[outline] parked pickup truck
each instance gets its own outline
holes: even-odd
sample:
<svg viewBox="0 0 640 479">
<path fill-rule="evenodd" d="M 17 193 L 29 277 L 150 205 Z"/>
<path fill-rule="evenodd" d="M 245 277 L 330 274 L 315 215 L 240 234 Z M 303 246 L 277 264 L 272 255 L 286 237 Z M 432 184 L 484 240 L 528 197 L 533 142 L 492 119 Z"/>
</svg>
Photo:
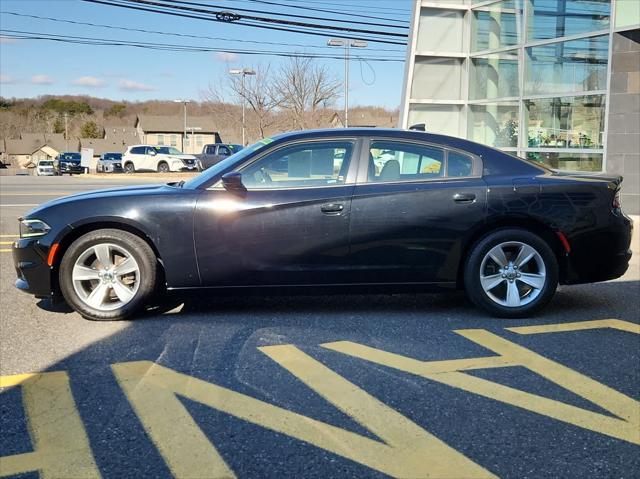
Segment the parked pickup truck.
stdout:
<svg viewBox="0 0 640 479">
<path fill-rule="evenodd" d="M 242 149 L 242 145 L 232 144 L 225 144 L 217 143 L 215 144 L 207 144 L 203 146 L 202 154 L 195 155 L 200 163 L 200 168 L 203 170 L 208 168 L 228 157 L 236 153 Z"/>
</svg>

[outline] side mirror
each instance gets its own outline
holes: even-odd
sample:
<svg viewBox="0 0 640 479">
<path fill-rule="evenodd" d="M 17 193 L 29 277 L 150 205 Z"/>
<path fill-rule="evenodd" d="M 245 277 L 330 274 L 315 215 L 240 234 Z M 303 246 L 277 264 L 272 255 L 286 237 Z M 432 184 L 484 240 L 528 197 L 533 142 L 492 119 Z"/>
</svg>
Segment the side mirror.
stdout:
<svg viewBox="0 0 640 479">
<path fill-rule="evenodd" d="M 224 188 L 228 191 L 234 193 L 246 193 L 247 189 L 242 182 L 242 174 L 238 172 L 233 171 L 225 174 L 222 176 L 222 180 Z"/>
</svg>

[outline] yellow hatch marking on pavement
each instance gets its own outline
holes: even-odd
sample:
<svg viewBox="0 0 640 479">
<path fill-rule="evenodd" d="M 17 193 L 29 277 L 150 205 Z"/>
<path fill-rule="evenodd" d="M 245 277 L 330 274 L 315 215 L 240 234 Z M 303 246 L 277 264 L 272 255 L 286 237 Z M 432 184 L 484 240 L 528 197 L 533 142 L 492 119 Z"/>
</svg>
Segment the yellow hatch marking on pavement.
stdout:
<svg viewBox="0 0 640 479">
<path fill-rule="evenodd" d="M 13 244 L 13 241 L 0 241 L 0 245 L 9 245 Z"/>
<path fill-rule="evenodd" d="M 10 249 L 0 249 L 0 253 L 5 253 L 13 251 Z"/>
<path fill-rule="evenodd" d="M 0 457 L 0 476 L 9 476 L 39 470 L 42 478 L 99 478 L 100 474 L 94 460 L 86 433 L 75 404 L 70 387 L 68 374 L 64 371 L 50 372 L 18 375 L 2 377 L 1 383 L 4 387 L 20 385 L 30 434 L 34 447 L 32 452 Z"/>
<path fill-rule="evenodd" d="M 523 335 L 532 334 L 563 332 L 586 330 L 593 329 L 603 329 L 610 328 L 633 333 L 640 334 L 640 324 L 633 323 L 616 319 L 608 319 L 604 320 L 599 320 L 564 323 L 532 326 L 504 328 L 510 331 Z"/>
<path fill-rule="evenodd" d="M 19 386 L 24 382 L 30 379 L 37 378 L 41 373 L 24 373 L 26 374 L 21 374 L 0 376 L 0 388 L 5 388 Z"/>
<path fill-rule="evenodd" d="M 444 478 L 475 477 L 495 477 L 489 472 L 400 414 L 293 346 L 287 345 L 258 348 L 331 403 L 379 437 L 380 442 L 205 381 L 172 370 L 147 361 L 113 364 L 112 368 L 117 379 L 150 436 L 174 475 L 179 478 L 235 477 L 232 471 L 178 399 L 178 395 L 268 429 L 285 434 L 392 476 L 401 477 L 437 477 Z"/>
<path fill-rule="evenodd" d="M 617 419 L 544 397 L 533 394 L 460 372 L 453 361 L 420 361 L 348 341 L 323 344 L 325 348 L 410 373 L 454 387 L 515 406 L 593 431 L 640 445 L 640 402 L 569 368 L 485 330 L 456 330 L 458 334 L 497 353 L 504 362 L 503 366 L 522 366 L 614 414 Z M 497 366 L 487 362 L 488 357 L 467 360 L 476 364 L 465 369 L 478 369 Z"/>
</svg>

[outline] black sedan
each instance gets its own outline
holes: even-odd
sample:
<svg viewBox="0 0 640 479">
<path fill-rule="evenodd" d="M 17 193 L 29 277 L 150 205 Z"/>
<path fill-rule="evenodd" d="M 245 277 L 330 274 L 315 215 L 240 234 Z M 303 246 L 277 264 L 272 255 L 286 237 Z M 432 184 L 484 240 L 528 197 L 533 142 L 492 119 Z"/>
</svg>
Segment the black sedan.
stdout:
<svg viewBox="0 0 640 479">
<path fill-rule="evenodd" d="M 290 133 L 266 139 L 244 149 L 187 182 L 114 189 L 67 196 L 42 205 L 20 219 L 21 239 L 14 244 L 13 255 L 18 277 L 15 286 L 39 298 L 63 299 L 85 318 L 103 320 L 127 318 L 146 307 L 166 291 L 189 291 L 208 296 L 215 292 L 244 291 L 372 292 L 425 291 L 464 289 L 475 304 L 496 316 L 517 317 L 532 315 L 550 301 L 558 285 L 609 280 L 623 275 L 629 265 L 632 222 L 620 209 L 619 194 L 622 178 L 597 175 L 563 174 L 471 141 L 414 131 L 370 129 L 335 129 Z"/>
</svg>

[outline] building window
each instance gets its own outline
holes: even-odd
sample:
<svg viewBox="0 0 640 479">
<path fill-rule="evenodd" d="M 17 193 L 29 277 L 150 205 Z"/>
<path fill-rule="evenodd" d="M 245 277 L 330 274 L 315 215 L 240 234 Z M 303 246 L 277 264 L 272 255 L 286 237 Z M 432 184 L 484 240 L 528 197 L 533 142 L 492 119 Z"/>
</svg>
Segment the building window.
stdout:
<svg viewBox="0 0 640 479">
<path fill-rule="evenodd" d="M 478 105 L 472 105 L 470 108 L 470 115 L 468 123 L 468 138 L 470 139 L 490 146 L 502 148 L 518 148 L 519 116 L 518 102 L 509 103 Z"/>
<path fill-rule="evenodd" d="M 471 100 L 480 99 L 490 99 L 510 97 L 515 97 L 519 96 L 519 84 L 518 53 L 516 51 L 471 58 L 471 76 L 469 88 L 469 95 Z"/>
<path fill-rule="evenodd" d="M 530 12 L 527 36 L 529 41 L 556 38 L 609 29 L 611 1 L 593 0 L 530 0 Z"/>
<path fill-rule="evenodd" d="M 459 100 L 461 97 L 462 73 L 462 60 L 457 58 L 435 58 L 431 57 L 417 59 L 414 66 L 414 75 L 412 87 L 412 98 L 425 98 L 443 100 Z"/>
<path fill-rule="evenodd" d="M 176 147 L 177 145 L 177 135 L 172 134 L 170 137 L 170 145 Z"/>
<path fill-rule="evenodd" d="M 409 115 L 409 125 L 424 123 L 427 131 L 432 131 L 454 136 L 458 136 L 462 133 L 460 131 L 461 111 L 462 107 L 457 105 L 427 105 L 415 104 L 410 106 Z"/>
<path fill-rule="evenodd" d="M 505 0 L 473 9 L 471 37 L 471 51 L 478 51 L 495 49 L 510 46 L 516 45 L 522 41 L 521 37 L 522 27 L 522 0 Z"/>
<path fill-rule="evenodd" d="M 164 135 L 160 134 L 158 134 L 157 137 L 157 144 L 160 145 L 164 145 Z"/>
<path fill-rule="evenodd" d="M 530 160 L 546 164 L 546 165 L 556 169 L 574 171 L 602 171 L 603 161 L 603 153 L 586 153 L 564 152 L 528 152 L 526 157 Z"/>
<path fill-rule="evenodd" d="M 203 139 L 202 135 L 196 135 L 196 139 L 195 137 L 196 143 L 196 147 L 202 147 L 203 145 Z"/>
<path fill-rule="evenodd" d="M 420 23 L 421 27 L 418 33 L 417 46 L 417 52 L 441 51 L 454 52 L 463 52 L 464 24 L 464 11 L 449 11 L 441 9 L 421 8 Z"/>
<path fill-rule="evenodd" d="M 541 99 L 525 100 L 525 108 L 528 142 L 527 147 L 550 148 L 603 149 L 605 107 L 605 95 L 593 95 L 591 96 L 569 97 L 561 97 Z"/>
<path fill-rule="evenodd" d="M 599 90 L 605 90 L 607 85 L 607 68 L 609 44 L 609 35 L 604 35 L 576 40 L 547 44 L 526 49 L 526 71 L 525 94 L 564 93 Z"/>
</svg>

